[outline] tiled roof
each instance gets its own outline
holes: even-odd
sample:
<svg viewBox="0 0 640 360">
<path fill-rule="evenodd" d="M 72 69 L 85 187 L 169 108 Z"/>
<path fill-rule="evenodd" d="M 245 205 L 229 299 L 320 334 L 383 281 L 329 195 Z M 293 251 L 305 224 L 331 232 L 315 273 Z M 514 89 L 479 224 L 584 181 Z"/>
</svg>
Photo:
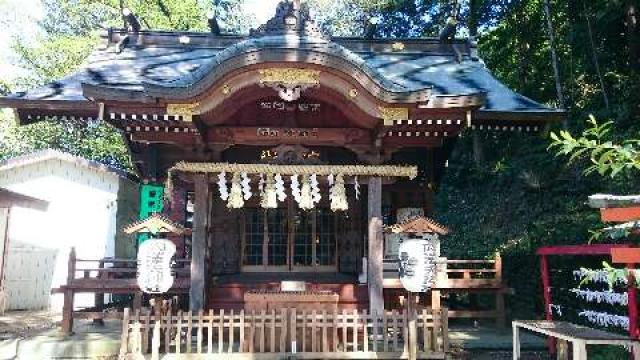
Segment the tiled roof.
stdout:
<svg viewBox="0 0 640 360">
<path fill-rule="evenodd" d="M 9 95 L 8 99 L 88 101 L 83 94 L 82 84 L 104 87 L 136 93 L 144 91 L 144 84 L 185 87 L 197 80 L 226 58 L 251 49 L 267 47 L 276 51 L 286 48 L 292 41 L 285 35 L 253 39 L 237 39 L 236 43 L 225 49 L 210 46 L 186 45 L 159 46 L 153 44 L 128 48 L 119 53 L 115 50 L 116 44 L 110 43 L 105 49 L 94 52 L 85 66 L 69 76 L 39 88 Z M 442 49 L 449 50 L 445 53 L 438 51 L 376 51 L 374 46 L 362 46 L 367 43 L 375 45 L 373 41 L 346 39 L 334 39 L 330 43 L 323 39 L 309 38 L 299 42 L 301 49 L 308 47 L 321 48 L 342 57 L 362 69 L 390 91 L 415 91 L 430 88 L 434 95 L 465 95 L 485 92 L 487 97 L 483 110 L 494 111 L 552 112 L 556 111 L 523 96 L 513 91 L 493 77 L 482 61 L 472 58 L 468 52 L 459 56 L 454 49 L 454 44 L 443 44 Z M 409 40 L 416 43 L 433 44 L 434 39 Z M 181 34 L 176 32 L 164 35 L 176 38 L 176 43 Z M 458 43 L 459 47 L 465 48 L 464 43 Z"/>
<path fill-rule="evenodd" d="M 0 105 L 15 106 L 20 100 L 58 102 L 70 101 L 82 103 L 94 95 L 117 94 L 124 100 L 151 98 L 159 94 L 172 94 L 171 89 L 185 89 L 192 92 L 204 86 L 200 80 L 225 76 L 232 67 L 232 58 L 245 65 L 284 59 L 288 62 L 327 63 L 342 63 L 360 71 L 385 91 L 402 97 L 406 94 L 428 90 L 431 97 L 480 95 L 486 99 L 480 113 L 484 118 L 506 113 L 513 113 L 537 115 L 563 112 L 548 107 L 514 92 L 495 78 L 476 54 L 475 44 L 466 40 L 441 41 L 435 38 L 401 39 L 328 38 L 318 33 L 305 8 L 294 10 L 292 4 L 284 2 L 279 5 L 276 15 L 268 24 L 249 36 L 221 36 L 208 33 L 144 31 L 132 34 L 122 30 L 111 29 L 104 36 L 108 45 L 92 54 L 85 66 L 68 76 L 45 86 L 0 98 Z M 290 13 L 302 16 L 301 29 L 288 30 L 284 18 Z"/>
</svg>

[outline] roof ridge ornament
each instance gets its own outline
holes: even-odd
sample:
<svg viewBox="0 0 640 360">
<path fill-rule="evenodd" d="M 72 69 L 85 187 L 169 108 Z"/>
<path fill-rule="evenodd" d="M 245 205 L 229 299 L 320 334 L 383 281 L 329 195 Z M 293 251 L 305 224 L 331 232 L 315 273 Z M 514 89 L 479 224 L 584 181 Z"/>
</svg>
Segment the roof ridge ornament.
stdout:
<svg viewBox="0 0 640 360">
<path fill-rule="evenodd" d="M 257 28 L 251 30 L 251 36 L 280 35 L 295 34 L 293 35 L 306 36 L 327 39 L 329 38 L 321 31 L 314 18 L 307 3 L 303 3 L 299 0 L 282 0 L 278 5 L 274 16 L 264 24 Z"/>
</svg>

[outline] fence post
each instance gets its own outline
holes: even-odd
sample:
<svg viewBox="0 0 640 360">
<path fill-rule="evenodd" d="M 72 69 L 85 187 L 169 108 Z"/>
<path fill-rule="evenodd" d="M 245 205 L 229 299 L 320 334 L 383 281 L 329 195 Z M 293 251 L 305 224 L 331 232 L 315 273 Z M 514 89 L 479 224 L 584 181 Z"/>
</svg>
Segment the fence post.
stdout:
<svg viewBox="0 0 640 360">
<path fill-rule="evenodd" d="M 152 347 L 151 360 L 159 360 L 160 358 L 159 352 L 161 339 L 160 340 L 161 335 L 160 328 L 161 324 L 161 320 L 159 320 L 156 316 L 156 320 L 154 322 L 152 342 Z M 150 322 L 147 322 L 146 327 L 150 326 Z M 149 329 L 144 329 L 145 333 Z"/>
<path fill-rule="evenodd" d="M 442 318 L 441 324 L 442 326 L 443 350 L 445 353 L 449 351 L 449 347 L 448 328 L 448 308 L 444 307 L 441 314 Z"/>
<path fill-rule="evenodd" d="M 63 313 L 62 328 L 63 332 L 67 335 L 71 334 L 73 330 L 73 314 L 74 292 L 71 287 L 74 279 L 75 279 L 76 263 L 76 252 L 74 247 L 72 247 L 69 254 L 68 263 L 68 271 L 67 282 L 66 287 L 64 292 Z"/>
<path fill-rule="evenodd" d="M 406 340 L 408 343 L 408 350 L 409 360 L 417 360 L 417 330 L 416 325 L 415 302 L 415 295 L 409 290 L 407 298 L 407 313 L 408 339 Z"/>
<path fill-rule="evenodd" d="M 104 293 L 97 292 L 94 296 L 94 301 L 96 309 L 100 311 L 103 311 L 104 307 Z M 103 259 L 99 261 L 97 277 L 99 279 L 103 279 L 105 274 L 102 270 L 105 268 L 105 263 Z M 98 324 L 103 325 L 104 323 L 103 319 L 101 318 L 99 319 L 95 319 L 93 320 L 94 324 Z"/>
<path fill-rule="evenodd" d="M 125 308 L 124 310 L 122 324 L 121 345 L 120 349 L 119 358 L 124 358 L 126 355 L 128 350 L 128 346 L 129 318 L 129 308 Z"/>
</svg>

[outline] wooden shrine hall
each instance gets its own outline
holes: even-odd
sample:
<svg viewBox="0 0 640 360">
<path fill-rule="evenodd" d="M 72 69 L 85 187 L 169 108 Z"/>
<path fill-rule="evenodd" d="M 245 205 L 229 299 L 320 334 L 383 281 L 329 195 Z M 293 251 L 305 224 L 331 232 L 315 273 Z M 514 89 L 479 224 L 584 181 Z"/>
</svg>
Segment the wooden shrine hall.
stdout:
<svg viewBox="0 0 640 360">
<path fill-rule="evenodd" d="M 565 116 L 563 111 L 546 107 L 515 92 L 496 80 L 480 59 L 473 39 L 414 38 L 410 39 L 346 38 L 326 36 L 314 22 L 305 3 L 282 1 L 274 17 L 248 35 L 142 30 L 137 26 L 106 31 L 102 48 L 96 49 L 83 68 L 49 85 L 0 98 L 0 106 L 13 107 L 21 126 L 40 121 L 107 122 L 122 132 L 140 180 L 148 183 L 167 184 L 164 216 L 191 230 L 171 238 L 178 248 L 178 257 L 190 259 L 189 310 L 239 311 L 254 306 L 272 309 L 276 300 L 264 300 L 262 305 L 250 301 L 266 294 L 295 290 L 285 306 L 302 306 L 310 294 L 325 310 L 362 309 L 379 312 L 397 305 L 398 284 L 385 273 L 385 260 L 397 257 L 383 229 L 412 215 L 433 216 L 433 198 L 455 141 L 465 131 L 536 133 Z M 461 280 L 474 280 L 473 269 Z"/>
</svg>

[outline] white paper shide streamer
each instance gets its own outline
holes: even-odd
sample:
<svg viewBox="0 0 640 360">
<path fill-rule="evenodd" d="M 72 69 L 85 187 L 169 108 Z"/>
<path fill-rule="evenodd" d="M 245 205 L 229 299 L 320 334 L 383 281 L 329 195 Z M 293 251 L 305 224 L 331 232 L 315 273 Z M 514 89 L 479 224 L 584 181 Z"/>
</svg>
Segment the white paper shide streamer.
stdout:
<svg viewBox="0 0 640 360">
<path fill-rule="evenodd" d="M 230 191 L 227 204 L 227 207 L 233 209 L 238 209 L 244 207 L 244 198 L 242 190 L 241 181 L 241 175 L 238 173 L 234 173 L 232 179 L 231 191 Z"/>
<path fill-rule="evenodd" d="M 615 305 L 628 306 L 628 293 L 617 293 L 613 291 L 596 291 L 576 289 L 569 290 L 574 293 L 578 298 L 588 302 L 597 303 L 599 304 L 604 303 L 611 305 Z"/>
<path fill-rule="evenodd" d="M 226 176 L 226 172 L 222 172 L 218 174 L 218 186 L 220 197 L 223 201 L 227 201 L 229 196 L 229 191 L 227 185 Z"/>
<path fill-rule="evenodd" d="M 277 203 L 277 194 L 274 176 L 273 174 L 266 174 L 266 180 L 261 196 L 261 207 L 266 209 L 270 209 L 277 208 L 278 204 Z"/>
<path fill-rule="evenodd" d="M 312 199 L 310 179 L 309 175 L 304 175 L 300 191 L 300 198 L 299 205 L 301 209 L 305 210 L 309 210 L 314 208 L 313 197 Z"/>
<path fill-rule="evenodd" d="M 338 174 L 335 180 L 335 184 L 330 189 L 331 210 L 335 212 L 338 211 L 346 211 L 348 208 L 348 202 L 346 196 L 346 191 L 344 182 L 344 178 L 342 174 Z"/>
<path fill-rule="evenodd" d="M 283 179 L 281 175 L 280 174 L 276 174 L 274 178 L 275 180 L 275 189 L 277 196 L 277 198 L 279 202 L 283 202 L 285 201 L 287 196 L 285 190 L 285 184 Z"/>
<path fill-rule="evenodd" d="M 246 172 L 242 172 L 244 173 L 241 173 L 241 185 L 244 201 L 249 200 L 252 196 L 250 181 L 251 181 Z"/>
<path fill-rule="evenodd" d="M 584 317 L 590 322 L 599 326 L 604 327 L 617 327 L 629 330 L 629 318 L 626 316 L 622 316 L 610 314 L 609 313 L 586 310 L 579 313 L 578 316 Z"/>
<path fill-rule="evenodd" d="M 321 196 L 319 185 L 319 184 L 316 173 L 310 176 L 311 195 L 313 203 L 315 204 L 319 203 L 322 197 Z"/>
<path fill-rule="evenodd" d="M 290 179 L 291 179 L 291 189 L 292 195 L 295 201 L 299 204 L 301 200 L 301 195 L 300 184 L 298 179 L 298 175 L 292 175 Z"/>
</svg>

